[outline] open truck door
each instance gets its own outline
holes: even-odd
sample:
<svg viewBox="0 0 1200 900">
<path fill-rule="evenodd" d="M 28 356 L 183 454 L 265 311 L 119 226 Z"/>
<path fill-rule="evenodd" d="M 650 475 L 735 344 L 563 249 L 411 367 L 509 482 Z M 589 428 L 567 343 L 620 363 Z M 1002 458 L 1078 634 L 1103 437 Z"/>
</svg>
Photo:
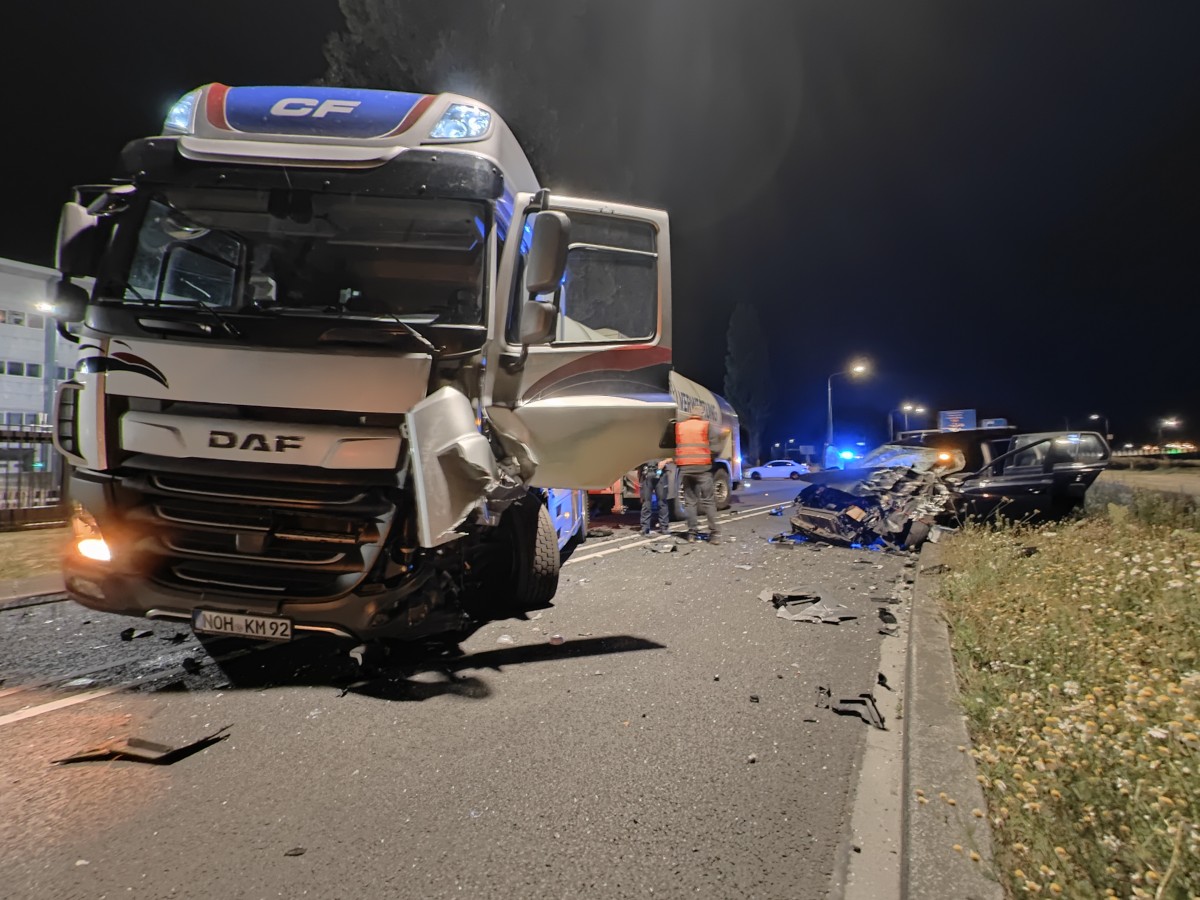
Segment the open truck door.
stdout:
<svg viewBox="0 0 1200 900">
<path fill-rule="evenodd" d="M 667 383 L 671 365 L 669 223 L 664 211 L 552 196 L 519 197 L 499 268 L 499 285 L 510 286 L 508 304 L 496 303 L 496 348 L 487 371 L 486 412 L 499 440 L 522 463 L 523 475 L 535 486 L 581 489 L 607 487 L 622 473 L 662 453 L 663 440 L 676 409 Z M 546 263 L 558 251 L 557 265 Z"/>
</svg>

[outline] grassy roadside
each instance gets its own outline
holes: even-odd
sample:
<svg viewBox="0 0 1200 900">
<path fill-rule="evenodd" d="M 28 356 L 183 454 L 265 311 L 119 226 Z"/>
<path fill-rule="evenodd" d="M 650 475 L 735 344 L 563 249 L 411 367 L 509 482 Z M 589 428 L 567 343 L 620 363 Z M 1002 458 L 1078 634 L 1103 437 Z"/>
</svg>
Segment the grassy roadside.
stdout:
<svg viewBox="0 0 1200 900">
<path fill-rule="evenodd" d="M 0 532 L 0 579 L 21 579 L 55 572 L 59 569 L 61 551 L 69 536 L 69 530 L 65 527 L 58 527 L 14 532 Z"/>
<path fill-rule="evenodd" d="M 1039 528 L 969 529 L 945 546 L 945 560 L 952 570 L 939 596 L 951 628 L 960 687 L 995 836 L 998 875 L 1009 896 L 1184 898 L 1200 896 L 1200 603 L 1200 533 L 1195 532 L 1195 508 L 1166 506 L 1156 498 L 1139 497 L 1133 505 L 1104 504 L 1085 519 Z"/>
</svg>

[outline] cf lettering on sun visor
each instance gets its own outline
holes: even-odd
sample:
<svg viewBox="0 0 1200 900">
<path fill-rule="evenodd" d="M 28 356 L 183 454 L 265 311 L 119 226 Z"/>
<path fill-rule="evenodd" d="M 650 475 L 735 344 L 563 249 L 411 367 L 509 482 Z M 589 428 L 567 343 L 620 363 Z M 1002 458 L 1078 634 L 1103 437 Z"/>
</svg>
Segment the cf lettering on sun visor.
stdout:
<svg viewBox="0 0 1200 900">
<path fill-rule="evenodd" d="M 291 116 L 295 117 L 308 116 L 315 118 L 322 118 L 331 113 L 350 114 L 360 105 L 361 101 L 351 100 L 328 99 L 321 101 L 311 98 L 285 98 L 276 102 L 270 109 L 270 114 L 274 116 Z"/>
<path fill-rule="evenodd" d="M 269 435 L 258 433 L 250 433 L 241 438 L 236 432 L 211 430 L 209 434 L 208 446 L 215 449 L 246 450 L 265 452 L 282 452 L 300 448 L 304 438 L 296 435 Z"/>
</svg>

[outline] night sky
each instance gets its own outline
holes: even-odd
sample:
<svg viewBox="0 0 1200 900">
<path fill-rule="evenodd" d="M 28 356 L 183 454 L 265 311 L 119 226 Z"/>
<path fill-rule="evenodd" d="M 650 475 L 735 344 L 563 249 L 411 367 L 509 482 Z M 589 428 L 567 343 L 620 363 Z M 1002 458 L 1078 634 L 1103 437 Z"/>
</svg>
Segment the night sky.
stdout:
<svg viewBox="0 0 1200 900">
<path fill-rule="evenodd" d="M 676 368 L 720 391 L 728 317 L 738 300 L 755 303 L 765 324 L 778 394 L 768 439 L 820 444 L 824 432 L 826 376 L 860 353 L 874 360 L 875 374 L 863 385 L 834 382 L 839 439 L 882 440 L 889 408 L 911 399 L 936 409 L 977 408 L 981 416 L 1004 416 L 1024 428 L 1086 427 L 1089 412 L 1108 415 L 1118 443 L 1151 439 L 1159 417 L 1180 415 L 1183 436 L 1200 437 L 1200 74 L 1200 4 L 1188 3 L 807 3 L 766 0 L 605 0 L 608 30 L 558 27 L 538 38 L 566 51 L 533 56 L 571 99 L 554 110 L 560 132 L 548 186 L 666 208 L 672 213 Z M 10 20 L 2 63 L 7 89 L 3 151 L 9 182 L 0 256 L 49 265 L 58 208 L 73 184 L 105 180 L 126 140 L 156 132 L 171 101 L 199 84 L 305 84 L 323 76 L 323 39 L 345 23 L 333 0 L 189 3 L 77 0 L 24 6 L 20 29 Z M 492 97 L 466 61 L 448 83 L 397 87 L 464 90 L 492 103 L 516 130 L 545 110 L 520 108 L 521 97 Z"/>
</svg>

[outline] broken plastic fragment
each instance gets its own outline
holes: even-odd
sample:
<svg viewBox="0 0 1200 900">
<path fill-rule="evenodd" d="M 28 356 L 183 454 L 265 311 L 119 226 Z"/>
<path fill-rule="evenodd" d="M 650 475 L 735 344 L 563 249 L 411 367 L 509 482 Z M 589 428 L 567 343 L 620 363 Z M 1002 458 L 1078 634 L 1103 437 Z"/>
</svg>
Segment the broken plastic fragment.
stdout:
<svg viewBox="0 0 1200 900">
<path fill-rule="evenodd" d="M 120 759 L 164 765 L 172 764 L 228 737 L 225 733 L 231 726 L 225 726 L 215 732 L 188 744 L 174 747 L 134 737 L 114 739 L 94 747 L 51 762 L 59 764 Z"/>
<path fill-rule="evenodd" d="M 287 857 L 296 857 L 304 855 L 306 852 L 306 848 L 302 847 L 296 847 L 285 851 L 284 855 Z"/>
<path fill-rule="evenodd" d="M 871 725 L 881 730 L 886 730 L 884 718 L 880 712 L 871 693 L 863 693 L 854 698 L 845 698 L 838 701 L 832 708 L 837 715 L 858 716 Z"/>
<path fill-rule="evenodd" d="M 130 627 L 120 632 L 120 637 L 122 641 L 131 641 L 135 639 L 151 636 L 154 633 L 148 629 L 137 629 Z"/>
</svg>

